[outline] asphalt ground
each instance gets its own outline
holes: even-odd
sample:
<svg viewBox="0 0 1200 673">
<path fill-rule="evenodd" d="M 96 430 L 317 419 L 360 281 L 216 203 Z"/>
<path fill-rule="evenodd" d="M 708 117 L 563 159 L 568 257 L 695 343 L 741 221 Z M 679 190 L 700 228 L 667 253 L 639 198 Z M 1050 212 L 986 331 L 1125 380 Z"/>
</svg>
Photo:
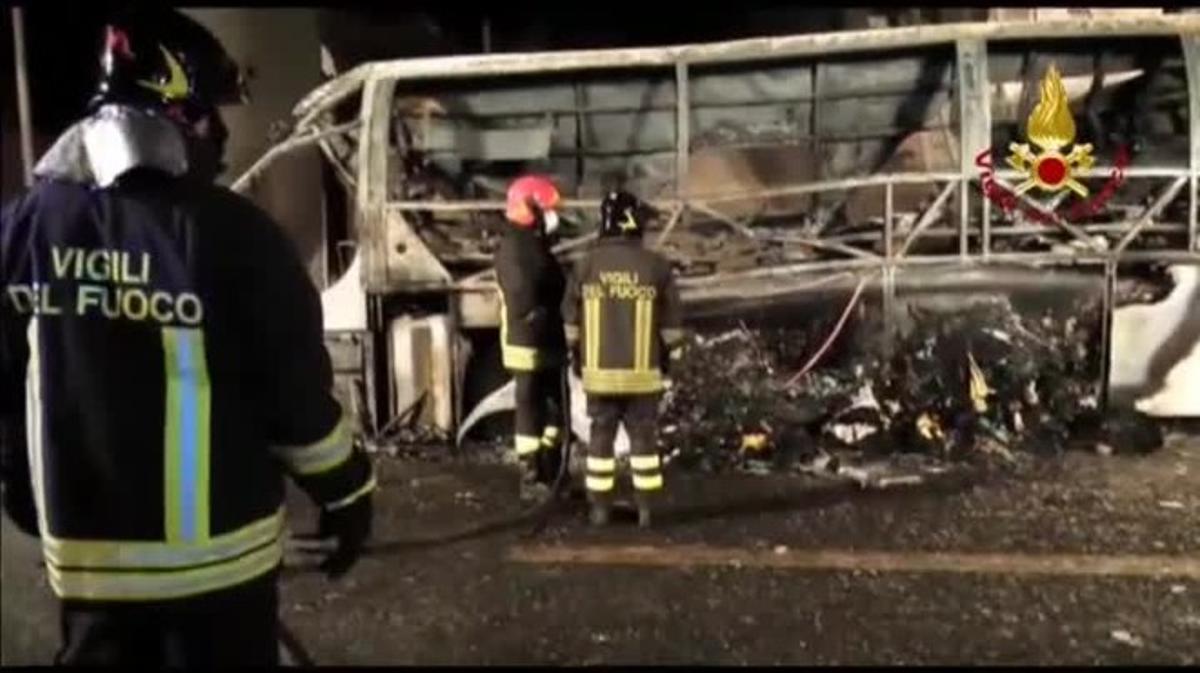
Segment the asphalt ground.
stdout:
<svg viewBox="0 0 1200 673">
<path fill-rule="evenodd" d="M 587 526 L 580 502 L 559 507 L 541 536 L 526 538 L 530 522 L 518 520 L 516 474 L 507 466 L 381 459 L 374 550 L 343 580 L 331 583 L 292 553 L 282 583 L 282 616 L 318 663 L 327 664 L 1093 664 L 1200 664 L 1200 438 L 1174 436 L 1166 448 L 1148 456 L 1103 456 L 1075 452 L 1008 471 L 955 470 L 920 484 L 877 491 L 801 476 L 668 474 L 668 493 L 651 531 L 638 530 L 628 519 L 600 531 Z M 48 662 L 58 639 L 54 605 L 38 563 L 36 542 L 17 533 L 6 520 L 0 533 L 0 659 L 4 665 Z M 314 512 L 296 493 L 290 494 L 291 525 L 298 533 L 313 528 Z"/>
</svg>

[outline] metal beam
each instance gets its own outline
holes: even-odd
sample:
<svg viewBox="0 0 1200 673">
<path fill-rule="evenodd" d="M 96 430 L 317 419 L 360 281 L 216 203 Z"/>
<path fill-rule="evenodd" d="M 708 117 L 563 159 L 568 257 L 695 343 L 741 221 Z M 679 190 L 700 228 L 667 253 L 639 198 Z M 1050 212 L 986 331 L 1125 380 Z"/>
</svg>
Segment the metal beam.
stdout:
<svg viewBox="0 0 1200 673">
<path fill-rule="evenodd" d="M 292 152 L 320 142 L 334 136 L 348 133 L 356 128 L 362 123 L 362 119 L 357 119 L 340 125 L 323 129 L 312 127 L 299 134 L 295 134 L 283 141 L 275 145 L 262 156 L 231 185 L 230 190 L 237 192 L 243 192 L 248 189 L 252 182 L 261 174 L 277 159 Z"/>
<path fill-rule="evenodd" d="M 987 45 L 982 39 L 959 39 L 956 43 L 957 65 L 957 89 L 960 118 L 960 146 L 959 169 L 961 174 L 960 193 L 960 256 L 965 258 L 968 254 L 968 230 L 970 222 L 970 184 L 978 177 L 974 159 L 976 153 L 991 146 L 991 128 L 987 62 Z"/>
<path fill-rule="evenodd" d="M 671 215 L 663 231 L 656 240 L 655 245 L 656 248 L 661 248 L 669 237 L 673 232 L 681 218 L 683 211 L 683 207 L 681 203 L 672 209 Z"/>
<path fill-rule="evenodd" d="M 1176 15 L 1158 17 L 1073 19 L 1058 21 L 949 23 L 895 28 L 858 30 L 751 39 L 705 44 L 619 49 L 573 50 L 550 52 L 452 56 L 382 61 L 361 65 L 314 91 L 297 105 L 293 114 L 306 117 L 316 106 L 323 105 L 372 79 L 466 78 L 479 76 L 645 67 L 671 67 L 682 61 L 695 65 L 702 64 L 768 60 L 878 50 L 897 50 L 949 44 L 962 40 L 976 41 L 1044 39 L 1084 37 L 1175 35 L 1200 30 L 1200 17 Z"/>
<path fill-rule="evenodd" d="M 1139 234 L 1143 228 L 1149 224 L 1178 194 L 1188 182 L 1188 178 L 1181 177 L 1172 182 L 1146 210 L 1125 234 L 1113 251 L 1114 258 L 1120 255 Z"/>
<path fill-rule="evenodd" d="M 706 205 L 742 201 L 756 201 L 828 191 L 841 191 L 890 184 L 917 184 L 958 180 L 960 176 L 955 172 L 914 172 L 877 175 L 816 182 L 749 191 L 689 195 L 689 203 L 702 203 Z M 388 207 L 403 210 L 421 210 L 451 212 L 479 210 L 503 210 L 506 206 L 504 201 L 476 200 L 434 201 L 404 200 L 387 202 Z M 601 202 L 597 199 L 563 199 L 562 208 L 597 208 Z M 655 199 L 647 202 L 656 207 L 665 209 L 681 205 L 682 201 L 675 199 Z"/>
<path fill-rule="evenodd" d="M 889 184 L 918 184 L 960 179 L 959 172 L 921 172 L 882 174 L 862 177 L 854 177 L 750 191 L 693 195 L 691 200 L 704 202 L 710 205 L 716 203 L 768 199 L 830 191 L 841 191 Z"/>
<path fill-rule="evenodd" d="M 994 179 L 996 184 L 1014 195 L 1016 199 L 1030 208 L 1046 216 L 1057 226 L 1069 233 L 1079 241 L 1096 250 L 1096 246 L 1088 235 L 1076 225 L 1072 224 L 1041 204 L 1031 198 L 1026 194 L 1017 194 L 1015 187 L 1006 181 L 998 177 Z"/>
<path fill-rule="evenodd" d="M 957 181 L 950 181 L 922 216 L 910 232 L 905 241 L 898 252 L 897 257 L 904 257 L 911 246 L 921 235 L 924 231 L 936 221 L 940 215 L 958 183 Z"/>
<path fill-rule="evenodd" d="M 360 113 L 362 127 L 357 158 L 357 235 L 366 245 L 361 247 L 364 255 L 362 269 L 362 285 L 369 292 L 375 292 L 388 286 L 387 259 L 387 222 L 384 209 L 387 198 L 388 137 L 395 84 L 395 80 L 378 80 L 372 82 L 365 88 Z"/>
<path fill-rule="evenodd" d="M 30 188 L 33 184 L 34 155 L 33 142 L 33 133 L 25 47 L 23 11 L 21 7 L 12 7 L 11 14 L 14 48 L 16 86 L 20 131 L 20 143 L 25 185 Z"/>
<path fill-rule="evenodd" d="M 675 67 L 676 99 L 676 198 L 684 199 L 687 191 L 687 184 L 689 168 L 690 138 L 690 126 L 688 65 L 684 62 L 678 62 Z"/>
<path fill-rule="evenodd" d="M 1187 77 L 1187 88 L 1189 100 L 1190 187 L 1188 250 L 1196 250 L 1200 244 L 1200 194 L 1198 191 L 1200 180 L 1200 35 L 1194 33 L 1181 36 Z"/>
<path fill-rule="evenodd" d="M 885 258 L 871 252 L 826 239 L 817 239 L 798 236 L 772 236 L 756 236 L 755 240 L 766 242 L 773 242 L 789 245 L 807 247 L 841 253 L 850 257 L 883 262 Z"/>
<path fill-rule="evenodd" d="M 745 225 L 703 203 L 695 203 L 690 206 L 698 211 L 707 215 L 729 226 L 742 235 L 752 240 L 757 238 L 752 229 Z"/>
<path fill-rule="evenodd" d="M 392 209 L 403 211 L 456 212 L 489 211 L 503 211 L 507 205 L 504 201 L 488 200 L 461 200 L 453 201 L 399 200 L 387 202 L 386 207 Z M 557 207 L 561 210 L 593 210 L 599 207 L 601 199 L 563 199 Z M 647 200 L 649 204 L 662 209 L 677 207 L 680 202 L 669 199 L 664 200 Z"/>
</svg>

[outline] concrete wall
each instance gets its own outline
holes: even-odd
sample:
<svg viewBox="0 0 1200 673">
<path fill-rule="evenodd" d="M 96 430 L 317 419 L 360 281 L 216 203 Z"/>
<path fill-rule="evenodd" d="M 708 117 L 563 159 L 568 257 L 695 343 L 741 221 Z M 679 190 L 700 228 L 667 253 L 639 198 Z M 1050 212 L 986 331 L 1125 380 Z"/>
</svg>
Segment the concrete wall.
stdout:
<svg viewBox="0 0 1200 673">
<path fill-rule="evenodd" d="M 230 167 L 221 180 L 228 185 L 270 147 L 268 132 L 274 122 L 290 119 L 290 111 L 297 101 L 320 83 L 320 43 L 318 35 L 317 9 L 294 8 L 247 9 L 243 8 L 206 8 L 183 10 L 213 31 L 237 61 L 250 70 L 251 104 L 226 108 L 222 111 L 231 134 L 226 159 Z M 324 276 L 321 158 L 318 150 L 309 149 L 279 161 L 261 178 L 250 194 L 255 201 L 273 215 L 294 241 L 315 282 L 320 285 Z"/>
</svg>

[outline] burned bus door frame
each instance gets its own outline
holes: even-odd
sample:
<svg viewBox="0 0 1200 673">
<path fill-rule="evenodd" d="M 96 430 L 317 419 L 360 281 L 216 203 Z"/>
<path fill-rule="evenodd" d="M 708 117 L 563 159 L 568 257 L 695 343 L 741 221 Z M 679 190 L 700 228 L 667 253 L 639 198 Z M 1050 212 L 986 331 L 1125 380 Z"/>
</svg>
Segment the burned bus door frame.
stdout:
<svg viewBox="0 0 1200 673">
<path fill-rule="evenodd" d="M 1192 251 L 1200 251 L 1200 190 L 1200 129 L 1200 34 L 1181 35 L 1182 46 L 1187 76 L 1187 89 L 1189 93 L 1190 186 L 1191 198 L 1189 213 L 1188 249 Z"/>
<path fill-rule="evenodd" d="M 368 79 L 364 85 L 360 114 L 362 120 L 358 153 L 357 210 L 356 234 L 360 242 L 358 255 L 362 256 L 362 283 L 367 303 L 367 337 L 369 357 L 366 362 L 365 381 L 369 404 L 372 409 L 372 435 L 382 430 L 384 410 L 388 408 L 387 383 L 380 378 L 387 374 L 385 340 L 387 336 L 382 307 L 384 292 L 380 289 L 386 285 L 386 257 L 383 215 L 386 198 L 387 158 L 387 130 L 395 81 L 386 79 Z"/>
</svg>

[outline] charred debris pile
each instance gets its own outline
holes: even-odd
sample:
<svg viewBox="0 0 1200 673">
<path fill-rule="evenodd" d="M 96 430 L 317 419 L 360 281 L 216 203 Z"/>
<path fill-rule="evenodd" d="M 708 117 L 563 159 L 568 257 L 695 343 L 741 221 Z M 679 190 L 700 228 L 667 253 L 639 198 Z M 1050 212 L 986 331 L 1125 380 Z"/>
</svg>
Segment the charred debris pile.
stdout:
<svg viewBox="0 0 1200 673">
<path fill-rule="evenodd" d="M 889 356 L 881 336 L 885 328 L 878 305 L 859 304 L 830 350 L 804 376 L 795 376 L 828 337 L 842 307 L 787 324 L 738 322 L 730 328 L 698 330 L 669 368 L 673 386 L 665 393 L 660 442 L 664 453 L 683 466 L 716 472 L 729 470 L 778 471 L 809 468 L 818 461 L 835 470 L 838 456 L 912 458 L 1013 464 L 1019 455 L 1051 455 L 1075 447 L 1102 452 L 1149 452 L 1162 445 L 1162 432 L 1152 420 L 1130 412 L 1100 413 L 1101 305 L 1099 296 L 1057 305 L 1017 306 L 1006 296 L 988 295 L 950 310 L 903 305 Z M 1147 298 L 1148 286 L 1135 284 L 1118 290 L 1118 304 Z"/>
</svg>

